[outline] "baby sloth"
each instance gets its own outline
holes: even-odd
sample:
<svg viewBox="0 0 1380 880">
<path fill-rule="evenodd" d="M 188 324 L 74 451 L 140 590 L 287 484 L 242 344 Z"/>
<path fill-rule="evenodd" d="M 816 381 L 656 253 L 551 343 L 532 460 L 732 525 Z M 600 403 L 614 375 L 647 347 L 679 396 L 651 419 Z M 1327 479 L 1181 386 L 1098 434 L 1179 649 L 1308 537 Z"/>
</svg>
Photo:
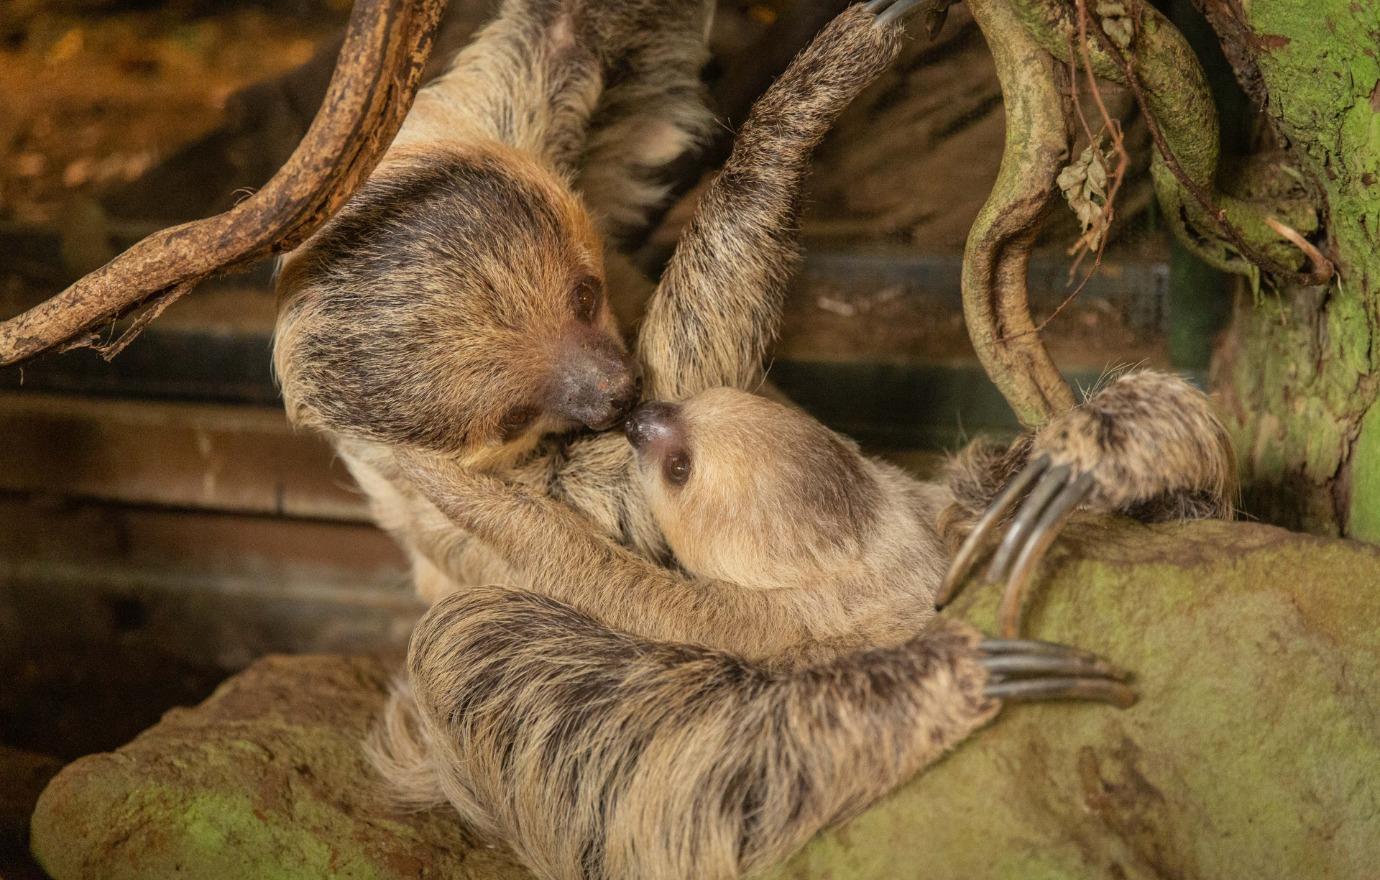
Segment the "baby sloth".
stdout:
<svg viewBox="0 0 1380 880">
<path fill-rule="evenodd" d="M 919 632 L 934 614 L 936 577 L 947 563 L 934 524 L 946 501 L 935 487 L 919 483 L 893 466 L 861 456 L 855 444 L 798 410 L 742 391 L 723 388 L 708 390 L 679 405 L 652 401 L 636 409 L 625 423 L 625 433 L 636 453 L 636 478 L 653 516 L 679 567 L 699 578 L 710 578 L 791 603 L 790 613 L 815 655 L 841 649 L 895 644 Z M 727 644 L 712 635 L 707 642 L 752 657 L 762 657 L 767 645 Z"/>
<path fill-rule="evenodd" d="M 565 505 L 466 470 L 438 476 L 436 462 L 410 459 L 405 468 L 443 512 L 490 543 L 530 577 L 530 591 L 488 587 L 443 598 L 417 625 L 409 654 L 410 693 L 396 693 L 372 745 L 377 764 L 419 806 L 447 798 L 473 828 L 510 845 L 539 876 L 551 878 L 735 878 L 788 856 L 821 829 L 857 813 L 994 717 L 1003 700 L 1073 698 L 1133 702 L 1122 673 L 1092 655 L 1044 642 L 988 640 L 967 625 L 934 617 L 933 603 L 946 558 L 933 522 L 946 500 L 938 489 L 859 453 L 855 445 L 797 410 L 736 390 L 715 388 L 679 404 L 645 403 L 626 420 L 639 485 L 685 575 L 662 569 L 602 538 Z"/>
</svg>

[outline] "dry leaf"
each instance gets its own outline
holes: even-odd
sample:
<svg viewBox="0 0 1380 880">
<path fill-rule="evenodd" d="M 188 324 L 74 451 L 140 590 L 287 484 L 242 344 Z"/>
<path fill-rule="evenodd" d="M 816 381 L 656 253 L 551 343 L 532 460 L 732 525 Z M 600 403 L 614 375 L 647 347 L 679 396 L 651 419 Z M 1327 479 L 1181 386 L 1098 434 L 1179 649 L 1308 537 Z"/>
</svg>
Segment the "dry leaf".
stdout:
<svg viewBox="0 0 1380 880">
<path fill-rule="evenodd" d="M 1082 232 L 1093 249 L 1097 248 L 1105 231 L 1103 227 L 1107 192 L 1109 155 L 1104 151 L 1100 141 L 1085 148 L 1078 158 L 1063 169 L 1058 176 L 1057 184 L 1080 222 Z"/>
<path fill-rule="evenodd" d="M 1119 47 L 1124 50 L 1129 50 L 1134 36 L 1134 26 L 1125 4 L 1116 0 L 1104 0 L 1096 5 L 1096 12 L 1102 20 L 1102 26 L 1108 37 Z"/>
</svg>

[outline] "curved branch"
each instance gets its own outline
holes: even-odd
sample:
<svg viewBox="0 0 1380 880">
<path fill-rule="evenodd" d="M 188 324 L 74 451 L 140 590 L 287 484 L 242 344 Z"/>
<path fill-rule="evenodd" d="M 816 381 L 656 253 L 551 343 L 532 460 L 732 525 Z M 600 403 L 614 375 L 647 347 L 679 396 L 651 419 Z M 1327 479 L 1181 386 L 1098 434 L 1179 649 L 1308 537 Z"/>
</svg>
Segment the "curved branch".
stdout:
<svg viewBox="0 0 1380 880">
<path fill-rule="evenodd" d="M 1097 76 L 1129 87 L 1139 103 L 1157 148 L 1150 170 L 1158 199 L 1174 232 L 1191 251 L 1212 266 L 1234 274 L 1254 275 L 1258 268 L 1314 285 L 1327 279 L 1318 269 L 1300 276 L 1299 269 L 1311 260 L 1286 237 L 1276 233 L 1267 218 L 1284 213 L 1293 227 L 1309 233 L 1318 227 L 1316 213 L 1308 205 L 1265 206 L 1218 191 L 1216 181 L 1220 152 L 1218 118 L 1205 75 L 1193 51 L 1175 27 L 1148 3 L 1134 0 L 1126 5 L 1133 35 L 1130 47 L 1124 52 L 1109 39 L 1095 15 L 1088 30 L 1094 37 L 1088 53 Z M 1035 39 L 1053 56 L 1067 62 L 1077 39 L 1077 27 L 1068 5 L 1058 0 L 1011 0 L 1017 15 Z"/>
<path fill-rule="evenodd" d="M 1067 90 L 1059 87 L 1063 73 L 1049 53 L 1040 47 L 1016 18 L 1006 0 L 969 0 L 968 7 L 993 53 L 1004 97 L 1006 118 L 1005 147 L 996 183 L 971 229 L 965 249 L 962 280 L 965 321 L 975 349 L 985 369 L 1027 429 L 1039 426 L 1075 405 L 1073 395 L 1044 346 L 1031 317 L 1028 301 L 1027 268 L 1039 221 L 1057 192 L 1056 177 L 1069 158 L 1070 142 Z"/>
<path fill-rule="evenodd" d="M 401 125 L 415 95 L 446 0 L 356 0 L 337 65 L 321 109 L 293 155 L 262 189 L 229 211 L 213 217 L 165 229 L 138 242 L 102 268 L 87 275 L 53 297 L 0 325 L 0 366 L 13 364 L 66 343 L 148 302 L 152 311 L 206 278 L 295 246 L 317 229 L 355 190 L 373 169 Z"/>
</svg>

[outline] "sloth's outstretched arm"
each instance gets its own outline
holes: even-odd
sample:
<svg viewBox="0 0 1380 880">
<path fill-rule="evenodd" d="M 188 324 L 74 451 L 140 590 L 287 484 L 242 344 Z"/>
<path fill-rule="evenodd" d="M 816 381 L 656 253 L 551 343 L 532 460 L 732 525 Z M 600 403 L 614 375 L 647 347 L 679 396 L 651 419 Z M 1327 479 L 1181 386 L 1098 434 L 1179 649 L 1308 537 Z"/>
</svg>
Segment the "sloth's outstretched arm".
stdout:
<svg viewBox="0 0 1380 880">
<path fill-rule="evenodd" d="M 852 99 L 889 65 L 899 51 L 901 27 L 889 19 L 884 23 L 866 6 L 850 7 L 825 27 L 756 103 L 736 139 L 730 158 L 706 191 L 667 268 L 640 330 L 637 350 L 646 372 L 648 398 L 678 401 L 709 387 L 728 386 L 753 391 L 762 379 L 765 354 L 777 334 L 783 297 L 798 260 L 797 228 L 801 187 L 812 151 Z"/>
<path fill-rule="evenodd" d="M 974 445 L 955 461 L 949 476 L 956 503 L 945 515 L 960 526 L 977 519 L 955 557 L 937 602 L 942 606 L 950 602 L 1010 515 L 987 570 L 985 580 L 1007 582 L 1000 614 L 1002 636 L 1013 637 L 1019 633 L 1025 593 L 1044 554 L 1076 510 L 1126 514 L 1145 521 L 1216 517 L 1231 518 L 1235 488 L 1235 458 L 1228 434 L 1203 393 L 1177 377 L 1147 370 L 1122 375 L 1032 436 L 1021 437 L 1005 452 Z"/>
<path fill-rule="evenodd" d="M 531 0 L 505 0 L 497 14 L 456 57 L 446 72 L 423 88 L 391 149 L 448 142 L 473 143 L 496 141 L 524 151 L 567 173 L 573 173 L 583 150 L 590 116 L 601 93 L 603 79 L 599 56 L 579 38 L 575 2 L 536 3 Z"/>
<path fill-rule="evenodd" d="M 441 774 L 438 787 L 471 825 L 510 844 L 538 875 L 547 878 L 734 878 L 784 859 L 821 829 L 855 814 L 930 763 L 997 714 L 1001 699 L 1089 696 L 1088 690 L 1122 687 L 1088 656 L 1054 645 L 990 642 L 966 626 L 940 621 L 924 635 L 897 647 L 856 653 L 810 668 L 774 672 L 721 651 L 638 640 L 552 599 L 520 591 L 484 587 L 448 597 L 426 614 L 414 633 L 409 659 L 412 695 L 396 691 L 390 710 L 403 722 L 379 731 L 376 752 L 404 754 L 422 744 Z M 1013 668 L 1035 677 L 1004 681 Z M 1075 679 L 1086 691 L 1066 690 Z"/>
</svg>

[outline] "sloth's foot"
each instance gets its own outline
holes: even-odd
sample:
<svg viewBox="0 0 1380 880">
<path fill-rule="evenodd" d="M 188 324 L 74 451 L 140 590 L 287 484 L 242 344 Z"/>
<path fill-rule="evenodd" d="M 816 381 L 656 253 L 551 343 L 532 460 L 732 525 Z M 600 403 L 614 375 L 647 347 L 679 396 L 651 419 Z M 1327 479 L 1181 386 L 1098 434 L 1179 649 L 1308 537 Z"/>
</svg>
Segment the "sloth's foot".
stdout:
<svg viewBox="0 0 1380 880">
<path fill-rule="evenodd" d="M 1126 709 L 1136 702 L 1137 695 L 1127 684 L 1129 674 L 1094 654 L 1060 644 L 1030 640 L 984 638 L 979 644 L 980 664 L 989 674 L 983 695 L 1006 702 L 1064 700 L 1101 701 Z"/>
<path fill-rule="evenodd" d="M 1203 394 L 1179 378 L 1152 372 L 1127 373 L 1093 395 L 1083 404 L 1050 423 L 1032 439 L 1029 464 L 995 497 L 955 556 L 937 601 L 940 608 L 951 601 L 992 537 L 1011 512 L 1016 509 L 985 573 L 988 581 L 1007 581 L 999 616 L 1000 633 L 1009 639 L 1019 634 L 1026 590 L 1041 560 L 1072 514 L 1079 508 L 1105 513 L 1120 512 L 1146 520 L 1230 517 L 1235 468 L 1229 438 Z"/>
</svg>

